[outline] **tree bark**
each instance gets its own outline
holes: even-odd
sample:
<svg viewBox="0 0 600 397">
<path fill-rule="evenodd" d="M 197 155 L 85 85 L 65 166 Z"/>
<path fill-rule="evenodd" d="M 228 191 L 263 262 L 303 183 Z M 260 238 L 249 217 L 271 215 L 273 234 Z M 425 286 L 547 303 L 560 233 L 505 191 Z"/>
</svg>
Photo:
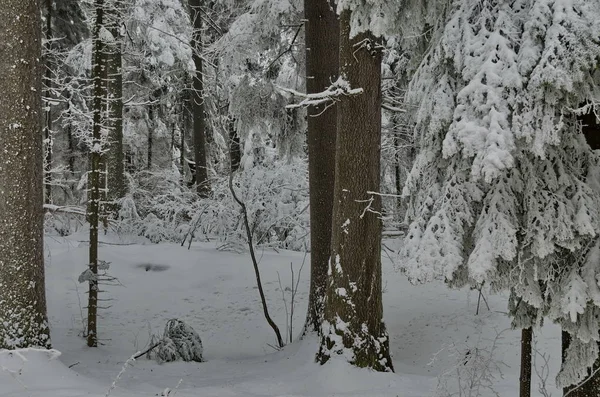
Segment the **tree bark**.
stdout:
<svg viewBox="0 0 600 397">
<path fill-rule="evenodd" d="M 521 342 L 521 357 L 520 380 L 520 392 L 519 397 L 531 397 L 532 358 L 532 351 L 533 331 L 532 327 L 522 329 Z"/>
<path fill-rule="evenodd" d="M 154 115 L 154 105 L 150 104 L 148 108 L 148 128 L 147 147 L 148 151 L 147 152 L 147 170 L 152 170 L 153 154 L 153 130 L 155 126 Z"/>
<path fill-rule="evenodd" d="M 340 17 L 340 75 L 354 88 L 361 88 L 365 91 L 359 95 L 341 98 L 338 107 L 331 257 L 328 270 L 330 280 L 327 287 L 321 343 L 317 359 L 322 363 L 326 363 L 333 354 L 342 354 L 352 364 L 359 367 L 368 367 L 378 371 L 388 371 L 393 370 L 389 349 L 389 340 L 383 321 L 381 255 L 381 196 L 368 192 L 378 192 L 380 188 L 381 99 L 381 69 L 382 53 L 379 41 L 368 31 L 350 39 L 350 11 L 344 10 Z"/>
<path fill-rule="evenodd" d="M 41 23 L 39 4 L 37 0 L 4 0 L 0 9 L 0 91 L 2 95 L 0 102 L 0 311 L 0 349 L 10 349 L 30 347 L 50 348 L 49 330 L 47 322 L 44 271 L 43 238 L 43 210 L 44 192 L 43 183 L 42 104 Z"/>
<path fill-rule="evenodd" d="M 236 129 L 235 118 L 229 118 L 228 121 L 229 136 L 230 154 L 230 161 L 231 173 L 239 170 L 241 163 L 241 152 L 240 139 Z"/>
<path fill-rule="evenodd" d="M 308 128 L 307 135 L 309 158 L 309 177 L 311 241 L 311 279 L 308 310 L 305 331 L 319 332 L 323 318 L 323 306 L 327 283 L 327 269 L 331 248 L 331 231 L 335 174 L 335 153 L 337 122 L 337 106 L 334 104 L 326 110 L 324 106 L 312 107 L 308 109 Z M 322 92 L 336 80 L 339 73 L 339 22 L 333 1 L 325 0 L 305 0 L 306 79 L 307 94 Z"/>
<path fill-rule="evenodd" d="M 89 347 L 97 347 L 98 340 L 97 336 L 98 268 L 98 229 L 100 217 L 101 185 L 102 179 L 100 175 L 103 167 L 103 161 L 101 131 L 106 121 L 104 115 L 106 104 L 107 59 L 106 46 L 101 37 L 101 31 L 104 27 L 104 8 L 105 4 L 104 0 L 95 0 L 96 18 L 94 32 L 94 45 L 92 73 L 93 87 L 93 126 L 90 153 L 88 183 L 88 221 L 90 225 L 89 266 L 88 319 L 88 328 L 87 343 Z"/>
<path fill-rule="evenodd" d="M 205 129 L 206 131 L 205 114 L 203 92 L 203 63 L 201 55 L 202 53 L 202 29 L 201 0 L 189 0 L 193 29 L 192 43 L 191 46 L 193 50 L 193 59 L 196 70 L 193 82 L 193 88 L 192 97 L 194 142 L 195 166 L 195 180 L 198 194 L 203 197 L 209 193 L 210 189 L 208 178 Z"/>
<path fill-rule="evenodd" d="M 107 72 L 108 118 L 108 139 L 109 149 L 106 154 L 107 186 L 107 191 L 106 195 L 112 211 L 117 211 L 115 201 L 125 196 L 126 190 L 124 163 L 123 130 L 123 102 L 122 95 L 123 91 L 122 84 L 123 80 L 122 69 L 122 42 L 120 32 L 120 28 L 122 17 L 122 11 L 121 0 L 112 0 L 108 21 L 108 28 L 114 39 L 107 51 Z"/>
</svg>

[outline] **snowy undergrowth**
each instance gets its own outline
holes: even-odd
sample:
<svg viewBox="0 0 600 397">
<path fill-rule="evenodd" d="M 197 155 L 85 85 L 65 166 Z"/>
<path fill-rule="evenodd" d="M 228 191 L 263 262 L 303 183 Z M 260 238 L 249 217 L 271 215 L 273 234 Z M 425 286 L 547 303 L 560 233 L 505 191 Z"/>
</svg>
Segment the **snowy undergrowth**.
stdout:
<svg viewBox="0 0 600 397">
<path fill-rule="evenodd" d="M 121 234 L 135 234 L 146 237 L 152 242 L 179 242 L 192 237 L 198 240 L 218 239 L 224 247 L 243 247 L 246 243 L 246 235 L 238 204 L 234 202 L 228 187 L 227 176 L 212 181 L 213 189 L 209 197 L 199 199 L 194 191 L 180 184 L 178 173 L 174 170 L 163 172 L 141 172 L 131 180 L 130 193 L 123 201 L 117 226 Z M 234 179 L 236 192 L 245 203 L 247 208 L 255 243 L 262 246 L 285 249 L 302 250 L 309 245 L 308 179 L 305 161 L 288 162 L 277 162 L 269 167 L 257 166 L 237 172 Z"/>
<path fill-rule="evenodd" d="M 385 397 L 433 397 L 438 383 L 436 377 L 456 366 L 457 358 L 450 346 L 490 349 L 497 331 L 509 328 L 505 297 L 486 295 L 490 310 L 481 302 L 480 314 L 476 315 L 478 291 L 452 291 L 437 283 L 414 287 L 383 257 L 384 298 L 384 313 L 397 374 L 379 374 L 349 367 L 343 360 L 332 359 L 324 368 L 314 363 L 318 342 L 314 340 L 293 343 L 278 353 L 267 345 L 274 343 L 272 332 L 263 318 L 252 268 L 247 255 L 216 251 L 216 243 L 194 243 L 189 251 L 176 244 L 116 245 L 101 244 L 101 258 L 112 263 L 111 270 L 124 286 L 107 288 L 103 296 L 112 298 L 112 307 L 100 312 L 99 334 L 102 344 L 98 349 L 88 349 L 80 335 L 81 317 L 79 299 L 85 303 L 85 291 L 76 289 L 76 279 L 85 263 L 88 249 L 84 235 L 47 239 L 47 266 L 49 314 L 54 346 L 63 353 L 54 361 L 41 354 L 24 354 L 28 361 L 2 356 L 2 366 L 18 372 L 17 381 L 10 372 L 0 371 L 0 397 L 37 397 L 104 396 L 125 362 L 131 355 L 147 346 L 150 335 L 161 332 L 168 319 L 179 318 L 194 328 L 202 338 L 205 362 L 160 364 L 142 357 L 123 373 L 111 395 L 117 397 L 160 395 L 167 388 L 174 389 L 182 378 L 176 397 L 282 396 L 290 397 L 360 396 Z M 304 259 L 304 254 L 286 251 L 276 252 L 259 250 L 260 265 L 269 306 L 275 321 L 284 325 L 286 316 L 276 273 L 287 274 L 291 261 L 297 269 Z M 496 378 L 492 386 L 503 397 L 514 397 L 517 393 L 519 362 L 519 331 L 508 330 L 498 342 L 496 360 L 508 366 L 503 368 L 504 378 Z M 558 371 L 560 335 L 556 326 L 547 326 L 536 336 L 539 351 L 550 354 L 552 375 Z M 308 272 L 303 272 L 299 285 L 295 323 L 302 324 L 307 304 Z M 117 237 L 110 234 L 101 238 L 110 244 L 124 244 Z M 559 391 L 552 387 L 550 391 L 557 396 Z"/>
</svg>

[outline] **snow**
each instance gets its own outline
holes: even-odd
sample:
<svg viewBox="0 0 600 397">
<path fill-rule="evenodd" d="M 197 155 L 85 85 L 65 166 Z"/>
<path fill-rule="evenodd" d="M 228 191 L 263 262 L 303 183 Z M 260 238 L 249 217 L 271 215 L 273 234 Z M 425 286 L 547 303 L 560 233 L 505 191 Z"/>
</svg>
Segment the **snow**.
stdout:
<svg viewBox="0 0 600 397">
<path fill-rule="evenodd" d="M 275 343 L 273 333 L 264 319 L 249 255 L 217 251 L 215 243 L 193 243 L 190 250 L 175 244 L 152 244 L 102 235 L 101 258 L 112 263 L 109 273 L 118 278 L 122 286 L 106 287 L 100 297 L 113 299 L 105 304 L 111 308 L 100 311 L 99 329 L 100 347 L 92 349 L 86 347 L 81 334 L 87 286 L 75 280 L 87 264 L 87 246 L 85 233 L 66 238 L 46 237 L 47 299 L 54 348 L 63 353 L 57 359 L 54 353 L 31 350 L 14 353 L 0 352 L 0 397 L 39 397 L 105 396 L 126 361 L 137 351 L 143 351 L 152 334 L 159 334 L 169 319 L 179 318 L 194 328 L 203 340 L 205 362 L 159 364 L 142 356 L 124 371 L 110 396 L 123 397 L 161 395 L 166 388 L 175 389 L 178 397 L 282 396 L 289 397 L 362 396 L 380 397 L 434 397 L 439 375 L 456 372 L 457 353 L 475 347 L 490 349 L 498 332 L 505 330 L 497 340 L 493 359 L 508 365 L 493 386 L 504 397 L 517 395 L 519 364 L 519 331 L 506 330 L 511 325 L 506 315 L 506 297 L 485 294 L 491 310 L 481 301 L 477 316 L 478 291 L 472 290 L 449 290 L 442 283 L 434 282 L 421 286 L 412 286 L 387 258 L 383 258 L 384 310 L 396 374 L 383 374 L 351 367 L 342 359 L 334 357 L 323 367 L 313 361 L 319 342 L 311 337 L 276 351 L 267 345 Z M 289 273 L 289 263 L 300 266 L 304 253 L 266 250 L 258 253 L 265 291 L 272 316 L 280 327 L 286 326 L 286 316 L 276 275 Z M 560 361 L 560 333 L 557 326 L 546 325 L 535 348 L 551 356 L 551 387 Z M 308 272 L 302 272 L 297 298 L 294 325 L 303 323 L 307 306 Z M 451 377 L 445 381 L 452 386 L 457 381 Z M 289 281 L 281 278 L 284 290 Z M 393 240 L 385 244 L 394 247 Z M 535 385 L 533 395 L 538 396 Z"/>
</svg>

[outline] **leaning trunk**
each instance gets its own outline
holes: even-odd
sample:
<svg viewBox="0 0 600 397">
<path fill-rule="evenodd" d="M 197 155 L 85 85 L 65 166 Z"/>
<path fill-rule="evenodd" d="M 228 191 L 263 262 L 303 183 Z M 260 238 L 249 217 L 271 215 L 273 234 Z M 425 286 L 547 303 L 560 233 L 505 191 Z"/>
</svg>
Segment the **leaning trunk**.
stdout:
<svg viewBox="0 0 600 397">
<path fill-rule="evenodd" d="M 341 355 L 354 365 L 360 367 L 368 367 L 378 371 L 393 370 L 389 349 L 389 339 L 383 321 L 381 253 L 381 198 L 377 193 L 380 188 L 381 94 L 381 67 L 382 55 L 379 42 L 369 31 L 350 38 L 350 11 L 344 10 L 340 18 L 340 73 L 342 78 L 348 82 L 351 88 L 363 88 L 363 94 L 341 98 L 338 107 L 331 257 L 328 270 L 329 279 L 325 304 L 321 343 L 317 359 L 324 364 L 333 355 Z"/>
<path fill-rule="evenodd" d="M 337 107 L 334 102 L 327 110 L 324 105 L 308 108 L 308 128 L 307 137 L 309 157 L 309 176 L 311 240 L 311 278 L 308 313 L 306 323 L 306 331 L 319 332 L 323 318 L 323 306 L 327 282 L 327 265 L 329 260 L 331 247 L 331 229 L 333 205 L 333 191 L 335 176 L 335 154 L 337 119 Z M 339 72 L 339 21 L 332 2 L 325 0 L 305 0 L 306 77 L 307 94 L 323 92 L 330 84 L 336 80 Z"/>
<path fill-rule="evenodd" d="M 41 94 L 42 90 L 41 38 L 39 5 L 37 0 L 4 0 L 0 9 L 0 53 L 0 91 L 3 95 L 0 104 L 0 349 L 10 349 L 32 347 L 50 347 L 49 330 L 46 317 L 43 241 L 43 179 L 42 108 Z"/>
</svg>

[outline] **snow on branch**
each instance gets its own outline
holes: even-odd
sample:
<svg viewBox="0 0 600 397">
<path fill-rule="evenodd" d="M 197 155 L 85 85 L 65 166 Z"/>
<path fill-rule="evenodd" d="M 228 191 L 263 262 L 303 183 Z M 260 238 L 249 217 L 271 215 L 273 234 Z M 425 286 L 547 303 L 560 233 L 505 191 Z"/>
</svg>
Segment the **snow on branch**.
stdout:
<svg viewBox="0 0 600 397">
<path fill-rule="evenodd" d="M 84 208 L 73 206 L 61 206 L 50 204 L 44 204 L 43 207 L 45 209 L 52 212 L 56 212 L 69 213 L 77 215 L 86 216 L 87 214 L 86 210 Z"/>
<path fill-rule="evenodd" d="M 303 98 L 302 101 L 296 104 L 291 104 L 286 106 L 287 109 L 303 108 L 313 106 L 317 106 L 325 104 L 329 106 L 340 99 L 337 99 L 342 96 L 347 96 L 360 95 L 365 91 L 361 88 L 351 88 L 350 83 L 341 77 L 324 91 L 317 93 L 308 94 L 299 92 L 295 90 L 279 86 L 276 87 L 283 91 L 291 94 L 297 97 Z"/>
</svg>

